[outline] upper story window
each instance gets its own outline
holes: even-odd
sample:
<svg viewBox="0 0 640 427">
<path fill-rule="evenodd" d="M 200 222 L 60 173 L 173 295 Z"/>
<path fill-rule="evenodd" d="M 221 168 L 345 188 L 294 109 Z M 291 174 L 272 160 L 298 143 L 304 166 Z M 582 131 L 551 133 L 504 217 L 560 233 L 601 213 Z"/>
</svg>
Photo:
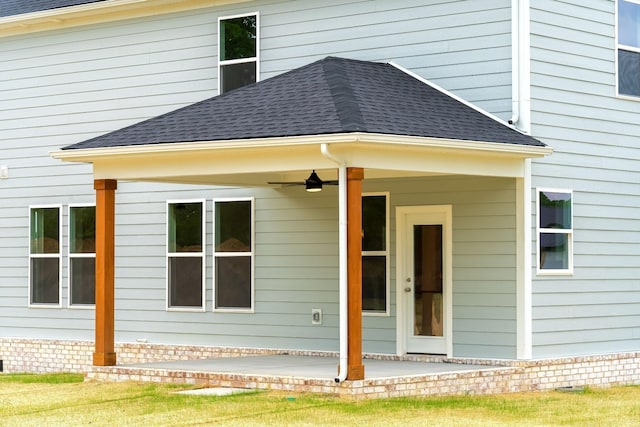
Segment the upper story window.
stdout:
<svg viewBox="0 0 640 427">
<path fill-rule="evenodd" d="M 95 206 L 91 205 L 85 206 L 69 206 L 69 298 L 69 302 L 71 306 L 95 305 Z"/>
<path fill-rule="evenodd" d="M 218 93 L 223 93 L 256 82 L 259 75 L 259 63 L 258 59 L 259 51 L 259 28 L 258 13 L 223 17 L 218 19 L 219 49 Z"/>
<path fill-rule="evenodd" d="M 539 189 L 537 201 L 538 205 L 538 228 L 538 274 L 571 274 L 573 270 L 573 235 L 572 212 L 572 192 L 567 190 L 549 190 Z"/>
<path fill-rule="evenodd" d="M 204 231 L 204 201 L 195 200 L 193 201 L 178 201 L 168 202 L 167 264 L 168 290 L 168 308 L 204 310 L 204 271 L 205 265 L 204 258 L 205 254 L 204 249 L 205 236 Z"/>
<path fill-rule="evenodd" d="M 640 0 L 618 0 L 618 88 L 618 94 L 640 97 Z"/>
<path fill-rule="evenodd" d="M 362 247 L 362 311 L 367 314 L 387 314 L 389 307 L 389 283 L 388 218 L 388 199 L 386 194 L 364 194 L 362 198 L 362 226 L 363 230 Z"/>
<path fill-rule="evenodd" d="M 29 270 L 30 278 L 29 282 L 30 292 L 29 304 L 34 305 L 50 305 L 59 306 L 61 301 L 61 206 L 56 206 L 30 207 L 30 257 Z"/>
</svg>

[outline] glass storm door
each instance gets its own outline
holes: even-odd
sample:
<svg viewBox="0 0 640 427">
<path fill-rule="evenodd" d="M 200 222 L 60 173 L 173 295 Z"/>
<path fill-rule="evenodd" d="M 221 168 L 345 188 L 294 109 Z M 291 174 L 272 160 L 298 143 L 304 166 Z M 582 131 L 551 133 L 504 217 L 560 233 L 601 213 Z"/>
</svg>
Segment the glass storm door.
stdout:
<svg viewBox="0 0 640 427">
<path fill-rule="evenodd" d="M 424 212 L 407 213 L 404 217 L 403 266 L 402 292 L 404 301 L 406 348 L 407 353 L 447 354 L 447 341 L 445 335 L 446 309 L 446 276 L 445 237 L 447 222 L 445 213 L 433 211 L 434 207 L 424 207 Z"/>
</svg>

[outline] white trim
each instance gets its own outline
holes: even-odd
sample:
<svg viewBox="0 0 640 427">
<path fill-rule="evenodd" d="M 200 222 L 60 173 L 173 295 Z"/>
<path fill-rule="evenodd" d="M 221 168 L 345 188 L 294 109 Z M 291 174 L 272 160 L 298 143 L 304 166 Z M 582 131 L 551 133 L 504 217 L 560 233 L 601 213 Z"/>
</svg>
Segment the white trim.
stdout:
<svg viewBox="0 0 640 427">
<path fill-rule="evenodd" d="M 222 65 L 230 65 L 246 63 L 252 62 L 256 62 L 256 57 L 249 57 L 247 58 L 242 58 L 230 60 L 219 61 L 219 66 Z"/>
<path fill-rule="evenodd" d="M 217 93 L 222 94 L 221 86 L 222 78 L 221 68 L 226 65 L 242 64 L 243 63 L 255 62 L 256 72 L 256 79 L 254 83 L 260 81 L 260 19 L 259 12 L 255 12 L 231 15 L 218 17 L 217 32 L 218 41 L 217 46 L 217 56 L 218 60 L 217 71 L 218 72 L 217 79 Z M 240 18 L 251 16 L 255 16 L 256 22 L 256 56 L 247 58 L 228 60 L 221 60 L 221 46 L 222 42 L 220 34 L 221 22 L 225 20 Z"/>
<path fill-rule="evenodd" d="M 62 300 L 63 296 L 62 291 L 63 278 L 62 275 L 63 249 L 64 243 L 62 239 L 63 225 L 63 204 L 45 204 L 41 205 L 29 205 L 28 210 L 28 219 L 29 223 L 28 230 L 28 264 L 28 308 L 63 308 Z M 58 258 L 59 263 L 58 274 L 58 303 L 36 303 L 32 302 L 32 271 L 31 258 Z M 58 209 L 58 253 L 32 254 L 32 236 L 31 215 L 33 209 L 51 209 L 53 208 Z"/>
<path fill-rule="evenodd" d="M 512 66 L 511 75 L 512 85 L 511 83 L 512 95 L 512 115 L 508 122 L 511 126 L 517 126 L 520 118 L 520 62 L 520 51 L 519 46 L 521 34 L 520 33 L 520 0 L 511 0 L 511 62 Z"/>
<path fill-rule="evenodd" d="M 618 9 L 619 9 L 618 5 L 620 0 L 615 0 L 614 3 L 614 47 L 615 45 L 614 54 L 615 80 L 615 92 L 617 96 L 620 96 L 619 87 L 619 66 L 618 53 L 619 47 L 618 43 L 619 37 L 619 19 L 618 15 L 619 13 Z"/>
<path fill-rule="evenodd" d="M 573 275 L 574 269 L 573 250 L 574 228 L 574 197 L 573 190 L 553 188 L 541 188 L 536 188 L 536 274 L 540 276 L 559 275 Z M 550 192 L 570 194 L 571 198 L 571 229 L 549 229 L 540 227 L 540 192 Z M 565 234 L 568 236 L 567 240 L 568 248 L 568 269 L 541 269 L 540 262 L 540 237 L 541 233 L 552 234 Z"/>
<path fill-rule="evenodd" d="M 631 46 L 620 44 L 618 44 L 618 48 L 623 50 L 630 51 L 638 53 L 640 53 L 640 47 Z"/>
<path fill-rule="evenodd" d="M 73 290 L 72 279 L 72 272 L 71 263 L 73 258 L 91 258 L 95 259 L 96 256 L 95 249 L 93 253 L 71 253 L 71 230 L 72 222 L 71 224 L 72 215 L 71 213 L 73 208 L 96 207 L 96 203 L 74 203 L 68 205 L 67 222 L 67 248 L 66 246 L 67 254 L 67 284 L 68 290 L 67 307 L 70 309 L 94 309 L 96 304 L 73 304 L 72 301 Z M 95 242 L 95 236 L 94 238 L 94 244 Z"/>
<path fill-rule="evenodd" d="M 518 66 L 519 114 L 518 129 L 526 134 L 530 134 L 531 130 L 531 31 L 530 27 L 531 23 L 530 4 L 530 0 L 513 0 L 520 3 L 518 13 L 519 17 L 518 30 L 519 34 L 518 41 Z"/>
<path fill-rule="evenodd" d="M 368 192 L 362 194 L 362 198 L 373 196 L 385 196 L 385 251 L 362 251 L 362 256 L 385 256 L 386 281 L 385 286 L 385 300 L 386 304 L 385 311 L 361 310 L 364 317 L 390 317 L 390 275 L 391 271 L 390 266 L 390 192 Z"/>
<path fill-rule="evenodd" d="M 235 313 L 255 313 L 255 197 L 233 197 L 231 198 L 213 198 L 212 221 L 213 225 L 212 230 L 212 279 L 213 283 L 212 302 L 212 312 Z M 241 256 L 250 257 L 250 300 L 250 308 L 220 308 L 216 307 L 216 285 L 215 279 L 216 257 L 239 257 Z M 233 202 L 238 202 L 241 201 L 249 201 L 251 210 L 250 214 L 251 228 L 251 245 L 250 252 L 217 252 L 215 248 L 216 234 L 215 235 L 216 225 L 216 203 Z"/>
<path fill-rule="evenodd" d="M 387 63 L 393 66 L 399 70 L 440 92 L 472 109 L 501 124 L 509 128 L 524 134 L 525 133 L 516 128 L 513 128 L 509 123 L 487 111 L 482 109 L 434 83 L 403 67 L 391 61 Z"/>
<path fill-rule="evenodd" d="M 206 308 L 205 304 L 206 300 L 206 216 L 207 208 L 206 199 L 172 199 L 166 201 L 165 250 L 165 284 L 166 290 L 165 307 L 166 311 L 189 312 L 205 312 Z M 202 207 L 201 228 L 202 229 L 201 242 L 202 251 L 198 252 L 170 252 L 169 249 L 169 209 L 170 205 L 179 204 L 182 203 L 186 204 L 195 203 L 200 203 Z M 170 306 L 169 258 L 179 258 L 183 257 L 196 258 L 199 256 L 202 261 L 201 282 L 202 280 L 201 289 L 202 294 L 201 301 L 201 305 L 192 307 L 182 306 Z"/>
<path fill-rule="evenodd" d="M 516 204 L 517 280 L 516 292 L 517 300 L 516 306 L 517 310 L 517 359 L 522 360 L 528 360 L 532 358 L 532 233 L 532 214 L 531 159 L 525 159 L 525 177 L 516 179 Z"/>
<path fill-rule="evenodd" d="M 424 205 L 422 206 L 396 206 L 396 322 L 397 326 L 396 351 L 399 356 L 407 353 L 407 339 L 409 327 L 406 322 L 407 314 L 405 291 L 404 292 L 405 282 L 403 275 L 407 267 L 405 265 L 407 257 L 406 251 L 407 241 L 405 230 L 407 223 L 407 214 L 440 214 L 444 216 L 443 225 L 443 267 L 444 279 L 443 284 L 444 312 L 444 338 L 446 342 L 446 357 L 453 357 L 453 261 L 453 230 L 452 205 Z"/>
<path fill-rule="evenodd" d="M 284 147 L 294 145 L 306 145 L 352 143 L 374 143 L 458 150 L 462 150 L 467 153 L 474 152 L 486 152 L 527 157 L 542 157 L 553 153 L 552 147 L 546 147 L 478 141 L 456 140 L 451 139 L 354 132 L 349 133 L 247 139 L 170 143 L 79 149 L 58 150 L 50 152 L 51 157 L 65 161 L 91 162 L 104 158 L 115 158 L 132 155 L 145 155 L 182 152 L 212 150 L 225 150 L 241 148 Z"/>
</svg>

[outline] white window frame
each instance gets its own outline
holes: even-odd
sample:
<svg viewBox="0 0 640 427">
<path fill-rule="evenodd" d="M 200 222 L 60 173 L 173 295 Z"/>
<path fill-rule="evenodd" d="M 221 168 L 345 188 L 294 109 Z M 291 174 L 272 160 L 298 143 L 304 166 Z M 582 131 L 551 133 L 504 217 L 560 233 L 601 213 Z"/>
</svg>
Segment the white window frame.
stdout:
<svg viewBox="0 0 640 427">
<path fill-rule="evenodd" d="M 363 316 L 372 317 L 390 317 L 390 250 L 390 220 L 389 216 L 390 210 L 390 192 L 369 192 L 362 194 L 362 197 L 375 196 L 385 196 L 385 251 L 362 251 L 362 256 L 385 256 L 386 259 L 385 263 L 386 273 L 385 293 L 386 303 L 385 311 L 362 310 Z"/>
<path fill-rule="evenodd" d="M 166 201 L 166 229 L 165 233 L 166 237 L 165 247 L 166 253 L 166 264 L 165 268 L 166 284 L 166 311 L 187 312 L 205 312 L 206 308 L 205 304 L 206 300 L 206 222 L 207 208 L 206 199 L 174 199 Z M 202 234 L 201 238 L 202 244 L 202 251 L 198 252 L 169 252 L 169 227 L 170 223 L 169 216 L 169 209 L 170 205 L 180 203 L 200 203 L 202 206 L 202 226 L 201 224 Z M 201 305 L 192 307 L 174 306 L 170 306 L 170 287 L 169 262 L 170 258 L 188 257 L 193 258 L 200 256 L 202 261 L 201 282 L 202 295 L 201 300 Z"/>
<path fill-rule="evenodd" d="M 574 263 L 573 259 L 574 255 L 573 247 L 574 227 L 574 196 L 573 191 L 568 189 L 548 188 L 536 188 L 536 240 L 537 244 L 536 249 L 536 261 L 537 275 L 572 275 L 574 270 Z M 543 192 L 550 192 L 571 194 L 571 229 L 560 229 L 540 228 L 540 222 L 541 217 L 540 212 L 540 194 Z M 556 234 L 567 234 L 568 256 L 568 269 L 541 269 L 540 256 L 541 233 Z"/>
<path fill-rule="evenodd" d="M 255 197 L 239 197 L 237 198 L 213 198 L 212 221 L 213 225 L 212 230 L 213 239 L 212 240 L 212 266 L 213 272 L 212 276 L 213 286 L 212 298 L 213 302 L 212 307 L 213 312 L 228 313 L 255 313 L 255 221 Z M 246 256 L 250 257 L 250 275 L 251 273 L 250 286 L 251 300 L 249 308 L 218 308 L 216 301 L 216 290 L 217 284 L 215 279 L 216 259 L 218 257 L 236 257 L 238 256 Z M 250 217 L 251 225 L 251 245 L 250 252 L 217 252 L 215 247 L 216 237 L 215 233 L 216 227 L 216 203 L 231 202 L 239 202 L 241 201 L 250 201 L 251 205 L 251 213 Z"/>
<path fill-rule="evenodd" d="M 95 258 L 96 256 L 95 250 L 93 253 L 71 253 L 71 223 L 72 217 L 71 212 L 73 208 L 92 207 L 96 207 L 96 203 L 78 203 L 76 204 L 69 204 L 68 209 L 67 228 L 68 232 L 67 239 L 67 257 L 68 263 L 67 267 L 68 301 L 68 307 L 71 309 L 94 309 L 96 304 L 72 304 L 72 277 L 71 262 L 72 258 Z"/>
<path fill-rule="evenodd" d="M 255 62 L 256 66 L 256 82 L 260 81 L 260 19 L 259 12 L 254 12 L 218 17 L 217 35 L 218 35 L 217 53 L 218 61 L 218 94 L 222 94 L 221 90 L 222 76 L 221 70 L 223 66 L 244 63 Z M 220 61 L 221 55 L 221 45 L 220 34 L 221 22 L 225 20 L 240 18 L 250 16 L 256 16 L 256 56 L 254 57 Z"/>
<path fill-rule="evenodd" d="M 619 51 L 622 50 L 640 54 L 640 45 L 639 47 L 624 45 L 619 43 L 619 4 L 621 0 L 615 0 L 615 47 L 616 45 L 615 54 L 615 79 L 616 95 L 620 98 L 628 100 L 640 101 L 640 96 L 619 93 L 619 81 L 620 77 L 619 72 Z M 624 0 L 630 3 L 632 3 L 640 5 L 640 0 Z"/>
<path fill-rule="evenodd" d="M 63 243 L 62 239 L 63 229 L 63 204 L 52 204 L 44 205 L 30 205 L 28 208 L 28 220 L 29 224 L 28 231 L 28 237 L 29 241 L 28 248 L 29 255 L 28 276 L 28 308 L 62 308 L 62 273 L 63 267 L 62 263 L 63 259 Z M 31 215 L 33 209 L 48 209 L 50 208 L 57 208 L 59 216 L 58 223 L 59 224 L 58 237 L 59 246 L 57 254 L 32 254 L 32 238 Z M 31 260 L 34 258 L 58 258 L 59 267 L 58 276 L 58 303 L 36 303 L 32 301 L 32 265 Z"/>
</svg>

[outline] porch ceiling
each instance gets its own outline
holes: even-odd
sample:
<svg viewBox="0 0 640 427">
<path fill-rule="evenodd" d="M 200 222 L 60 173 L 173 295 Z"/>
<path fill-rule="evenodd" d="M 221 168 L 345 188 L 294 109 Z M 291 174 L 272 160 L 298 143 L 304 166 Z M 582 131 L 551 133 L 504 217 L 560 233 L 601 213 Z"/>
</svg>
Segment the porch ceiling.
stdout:
<svg viewBox="0 0 640 427">
<path fill-rule="evenodd" d="M 93 163 L 95 179 L 112 179 L 206 184 L 263 185 L 268 181 L 299 179 L 312 170 L 335 169 L 337 165 L 321 153 L 321 146 L 325 145 L 348 166 L 367 169 L 367 178 L 400 177 L 409 175 L 458 174 L 521 177 L 524 172 L 523 159 L 548 155 L 552 150 L 544 144 L 407 71 L 393 65 L 336 58 L 327 58 L 292 71 L 71 146 L 52 153 L 53 157 L 63 160 Z"/>
</svg>

